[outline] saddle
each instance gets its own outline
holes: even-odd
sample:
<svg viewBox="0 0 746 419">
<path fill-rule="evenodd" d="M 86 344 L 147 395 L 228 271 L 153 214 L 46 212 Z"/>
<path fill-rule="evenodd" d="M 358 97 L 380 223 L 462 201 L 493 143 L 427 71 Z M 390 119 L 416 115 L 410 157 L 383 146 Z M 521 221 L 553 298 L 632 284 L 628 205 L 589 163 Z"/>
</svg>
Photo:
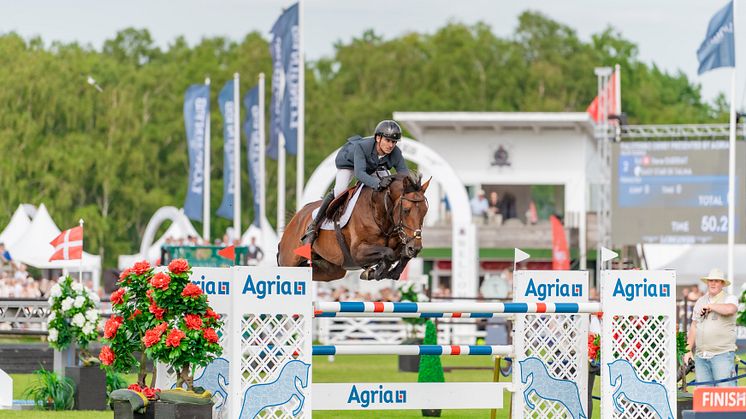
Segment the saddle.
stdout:
<svg viewBox="0 0 746 419">
<path fill-rule="evenodd" d="M 344 212 L 347 206 L 354 195 L 354 193 L 360 184 L 358 181 L 354 186 L 350 187 L 338 196 L 330 203 L 325 214 L 326 218 L 333 221 L 338 221 Z"/>
</svg>

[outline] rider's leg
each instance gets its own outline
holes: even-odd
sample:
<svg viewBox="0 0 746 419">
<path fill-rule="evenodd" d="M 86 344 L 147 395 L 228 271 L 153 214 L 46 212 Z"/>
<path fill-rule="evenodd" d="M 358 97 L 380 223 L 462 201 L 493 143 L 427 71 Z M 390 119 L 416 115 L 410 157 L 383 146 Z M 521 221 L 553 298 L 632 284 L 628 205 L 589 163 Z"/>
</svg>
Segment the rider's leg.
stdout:
<svg viewBox="0 0 746 419">
<path fill-rule="evenodd" d="M 353 171 L 348 169 L 339 169 L 336 178 L 334 190 L 326 195 L 323 200 L 315 218 L 308 227 L 304 235 L 301 240 L 305 244 L 312 244 L 317 236 L 317 227 L 324 217 L 329 204 L 333 201 L 334 197 L 338 196 L 345 191 L 353 175 Z"/>
</svg>

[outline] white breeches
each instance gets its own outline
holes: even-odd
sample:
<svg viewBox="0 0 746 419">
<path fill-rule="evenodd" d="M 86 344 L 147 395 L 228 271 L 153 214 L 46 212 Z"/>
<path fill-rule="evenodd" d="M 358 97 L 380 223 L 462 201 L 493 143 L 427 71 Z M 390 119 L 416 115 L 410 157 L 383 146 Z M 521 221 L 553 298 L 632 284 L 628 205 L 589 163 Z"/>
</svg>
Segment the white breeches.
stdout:
<svg viewBox="0 0 746 419">
<path fill-rule="evenodd" d="M 349 184 L 353 177 L 354 173 L 352 169 L 338 169 L 337 171 L 334 189 L 335 198 L 341 194 L 348 188 Z"/>
</svg>

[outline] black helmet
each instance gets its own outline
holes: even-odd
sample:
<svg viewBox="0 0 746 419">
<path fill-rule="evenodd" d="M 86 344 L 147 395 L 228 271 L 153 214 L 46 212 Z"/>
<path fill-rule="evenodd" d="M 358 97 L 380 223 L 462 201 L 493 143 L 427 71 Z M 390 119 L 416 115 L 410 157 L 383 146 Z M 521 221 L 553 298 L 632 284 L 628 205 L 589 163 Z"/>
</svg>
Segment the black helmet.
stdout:
<svg viewBox="0 0 746 419">
<path fill-rule="evenodd" d="M 375 130 L 375 136 L 382 136 L 397 141 L 401 139 L 402 132 L 400 127 L 398 123 L 392 120 L 382 120 L 377 126 Z"/>
</svg>

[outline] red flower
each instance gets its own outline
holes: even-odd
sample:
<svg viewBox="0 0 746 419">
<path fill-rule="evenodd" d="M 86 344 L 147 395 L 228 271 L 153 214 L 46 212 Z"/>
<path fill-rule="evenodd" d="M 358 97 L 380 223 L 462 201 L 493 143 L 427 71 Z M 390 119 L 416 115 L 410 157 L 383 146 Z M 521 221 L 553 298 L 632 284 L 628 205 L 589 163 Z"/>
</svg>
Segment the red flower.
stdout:
<svg viewBox="0 0 746 419">
<path fill-rule="evenodd" d="M 108 339 L 112 339 L 116 334 L 118 329 L 123 322 L 123 318 L 119 316 L 116 316 L 109 319 L 106 323 L 104 327 L 104 338 Z"/>
<path fill-rule="evenodd" d="M 156 396 L 156 392 L 159 392 L 160 390 L 155 388 L 145 387 L 142 390 L 143 395 L 144 395 L 150 400 L 154 400 Z"/>
<path fill-rule="evenodd" d="M 118 305 L 123 303 L 123 295 L 125 294 L 125 290 L 122 288 L 120 288 L 110 295 L 110 300 L 113 305 Z"/>
<path fill-rule="evenodd" d="M 189 266 L 188 262 L 184 259 L 174 259 L 168 266 L 169 271 L 175 274 L 180 274 L 185 272 L 189 270 Z"/>
<path fill-rule="evenodd" d="M 206 311 L 205 316 L 209 318 L 212 318 L 216 320 L 219 320 L 221 316 L 217 313 L 212 310 L 213 309 L 208 308 Z"/>
<path fill-rule="evenodd" d="M 186 326 L 190 329 L 194 330 L 198 330 L 202 328 L 202 323 L 203 325 L 202 319 L 197 315 L 191 314 L 187 314 L 184 319 L 185 321 Z"/>
<path fill-rule="evenodd" d="M 145 335 L 143 338 L 143 342 L 146 347 L 150 347 L 159 342 L 163 332 L 156 327 L 152 329 L 146 331 Z"/>
<path fill-rule="evenodd" d="M 158 330 L 161 334 L 165 332 L 168 328 L 168 324 L 165 322 L 163 322 L 158 325 L 159 326 L 154 327 L 154 330 Z"/>
<path fill-rule="evenodd" d="M 142 314 L 141 310 L 137 309 L 136 309 L 130 317 L 129 320 L 131 320 L 140 315 L 141 314 Z"/>
<path fill-rule="evenodd" d="M 136 262 L 134 265 L 132 269 L 133 272 L 138 275 L 142 275 L 150 270 L 151 268 L 150 264 L 147 261 L 143 260 L 144 261 Z"/>
<path fill-rule="evenodd" d="M 154 315 L 156 319 L 161 320 L 163 319 L 163 316 L 165 312 L 165 309 L 158 307 L 156 303 L 152 301 L 149 307 L 149 311 Z"/>
<path fill-rule="evenodd" d="M 186 336 L 184 332 L 183 332 L 178 329 L 172 329 L 166 339 L 166 346 L 177 347 L 180 345 L 182 339 Z"/>
<path fill-rule="evenodd" d="M 144 390 L 136 383 L 129 385 L 127 389 L 138 392 L 142 392 Z"/>
<path fill-rule="evenodd" d="M 217 343 L 219 339 L 219 338 L 215 330 L 211 328 L 208 328 L 203 331 L 203 335 L 206 340 L 211 343 Z"/>
<path fill-rule="evenodd" d="M 146 295 L 148 299 L 152 304 L 154 300 L 153 299 L 152 294 L 154 290 L 153 289 L 149 289 L 146 291 Z"/>
<path fill-rule="evenodd" d="M 163 290 L 167 289 L 169 285 L 171 280 L 170 276 L 164 273 L 160 272 L 157 273 L 151 278 L 150 283 L 154 288 L 158 288 Z"/>
<path fill-rule="evenodd" d="M 109 346 L 103 346 L 100 352 L 99 357 L 99 358 L 104 365 L 110 365 L 114 362 L 115 358 L 115 355 Z"/>
<path fill-rule="evenodd" d="M 193 297 L 200 296 L 202 293 L 201 289 L 196 285 L 192 283 L 189 283 L 183 290 L 181 295 L 185 297 Z"/>
<path fill-rule="evenodd" d="M 127 268 L 121 272 L 119 278 L 119 282 L 124 281 L 132 272 L 133 271 L 129 268 Z"/>
</svg>

